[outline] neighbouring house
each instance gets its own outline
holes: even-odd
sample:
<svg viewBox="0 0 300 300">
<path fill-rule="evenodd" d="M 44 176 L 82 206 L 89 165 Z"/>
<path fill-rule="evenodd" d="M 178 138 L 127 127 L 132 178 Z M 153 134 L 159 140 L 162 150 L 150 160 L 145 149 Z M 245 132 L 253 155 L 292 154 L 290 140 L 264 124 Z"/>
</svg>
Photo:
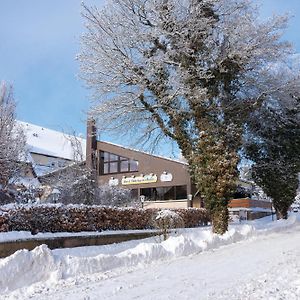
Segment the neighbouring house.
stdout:
<svg viewBox="0 0 300 300">
<path fill-rule="evenodd" d="M 203 202 L 191 180 L 188 169 L 188 165 L 185 161 L 176 160 L 147 153 L 111 143 L 97 140 L 95 122 L 89 119 L 87 128 L 86 151 L 86 162 L 87 166 L 94 170 L 97 178 L 98 185 L 107 184 L 111 186 L 115 186 L 130 189 L 132 193 L 132 196 L 142 200 L 144 207 L 174 208 L 203 207 Z M 251 193 L 248 195 L 244 193 L 236 195 L 244 197 L 230 201 L 229 208 L 233 214 L 241 214 L 245 219 L 249 219 L 263 216 L 271 213 L 271 205 L 269 200 L 261 199 L 252 199 Z M 246 182 L 241 181 L 240 185 L 247 190 L 251 190 L 251 184 Z"/>
<path fill-rule="evenodd" d="M 48 201 L 48 198 L 52 196 L 53 192 L 53 188 L 45 183 L 44 176 L 51 176 L 51 174 L 56 174 L 59 170 L 64 169 L 71 165 L 75 162 L 80 164 L 85 163 L 85 151 L 86 147 L 84 138 L 70 135 L 26 122 L 17 121 L 17 125 L 23 127 L 26 137 L 26 157 L 23 158 L 21 171 L 16 178 L 12 178 L 10 184 L 9 189 L 10 193 L 14 193 L 16 195 L 11 199 L 25 198 L 21 200 L 26 202 L 26 194 L 30 198 L 32 194 L 37 195 L 32 198 L 42 201 Z"/>
<path fill-rule="evenodd" d="M 229 206 L 228 204 L 230 216 L 231 215 L 237 215 L 242 220 L 250 220 L 260 218 L 271 214 L 271 212 L 275 212 L 273 208 L 272 207 L 272 203 L 271 201 L 263 200 L 257 200 L 249 198 L 242 198 L 240 199 L 233 199 L 229 201 Z"/>
<path fill-rule="evenodd" d="M 228 206 L 230 215 L 233 220 L 236 216 L 241 220 L 248 220 L 255 219 L 269 215 L 273 212 L 274 214 L 274 208 L 273 208 L 271 199 L 265 195 L 261 188 L 256 185 L 253 181 L 242 179 L 240 179 L 238 183 L 238 187 L 233 199 L 230 200 Z"/>
<path fill-rule="evenodd" d="M 80 162 L 85 160 L 85 153 L 86 143 L 84 138 L 75 136 L 36 125 L 26 122 L 18 121 L 18 124 L 22 126 L 26 135 L 27 141 L 28 159 L 32 164 L 37 176 L 43 176 L 59 169 L 67 166 L 76 161 Z"/>
<path fill-rule="evenodd" d="M 13 177 L 9 179 L 8 184 L 4 186 L 4 187 L 0 185 L 0 204 L 5 204 L 13 202 L 28 202 L 29 199 L 33 199 L 39 196 L 39 188 L 42 186 L 36 174 L 32 164 L 28 159 L 29 158 L 25 158 L 18 162 L 20 163 L 18 170 Z"/>
</svg>

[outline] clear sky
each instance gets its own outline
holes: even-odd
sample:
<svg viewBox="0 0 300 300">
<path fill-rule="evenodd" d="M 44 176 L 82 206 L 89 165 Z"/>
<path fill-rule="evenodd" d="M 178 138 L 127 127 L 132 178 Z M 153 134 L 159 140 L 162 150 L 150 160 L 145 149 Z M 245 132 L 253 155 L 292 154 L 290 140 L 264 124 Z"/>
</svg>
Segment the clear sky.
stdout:
<svg viewBox="0 0 300 300">
<path fill-rule="evenodd" d="M 0 79 L 13 84 L 15 97 L 18 103 L 18 119 L 46 127 L 59 130 L 73 128 L 79 133 L 85 133 L 85 113 L 88 108 L 88 91 L 83 87 L 84 83 L 78 79 L 78 64 L 75 58 L 80 49 L 79 40 L 83 30 L 83 20 L 80 14 L 81 0 L 0 0 Z M 97 4 L 101 5 L 104 1 L 86 0 L 87 4 Z"/>
<path fill-rule="evenodd" d="M 88 109 L 89 102 L 88 97 L 89 92 L 83 87 L 84 83 L 79 80 L 77 75 L 79 68 L 75 58 L 80 49 L 79 42 L 80 36 L 84 30 L 83 25 L 83 20 L 80 14 L 81 8 L 81 0 L 0 0 L 0 80 L 4 80 L 13 84 L 15 93 L 15 97 L 18 103 L 18 119 L 54 129 L 68 131 L 71 127 L 79 133 L 85 133 L 85 113 Z M 281 14 L 287 11 L 293 16 L 284 38 L 293 42 L 298 53 L 300 50 L 300 0 L 261 0 L 262 5 L 261 9 L 263 17 L 268 17 L 274 13 Z M 105 0 L 86 0 L 85 4 L 95 4 L 102 7 Z M 102 136 L 103 139 L 109 140 L 108 136 Z"/>
</svg>

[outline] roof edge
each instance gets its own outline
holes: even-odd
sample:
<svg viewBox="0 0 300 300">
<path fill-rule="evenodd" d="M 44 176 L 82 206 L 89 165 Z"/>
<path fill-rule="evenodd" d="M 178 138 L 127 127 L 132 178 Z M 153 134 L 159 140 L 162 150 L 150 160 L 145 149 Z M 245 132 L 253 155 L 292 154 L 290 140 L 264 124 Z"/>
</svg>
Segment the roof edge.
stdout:
<svg viewBox="0 0 300 300">
<path fill-rule="evenodd" d="M 149 153 L 145 151 L 140 150 L 125 146 L 109 142 L 103 141 L 101 141 L 97 140 L 97 142 L 106 144 L 118 147 L 124 149 L 140 153 L 150 156 L 166 160 L 177 163 L 188 166 L 188 164 L 189 163 L 178 160 L 162 156 L 154 154 Z"/>
</svg>

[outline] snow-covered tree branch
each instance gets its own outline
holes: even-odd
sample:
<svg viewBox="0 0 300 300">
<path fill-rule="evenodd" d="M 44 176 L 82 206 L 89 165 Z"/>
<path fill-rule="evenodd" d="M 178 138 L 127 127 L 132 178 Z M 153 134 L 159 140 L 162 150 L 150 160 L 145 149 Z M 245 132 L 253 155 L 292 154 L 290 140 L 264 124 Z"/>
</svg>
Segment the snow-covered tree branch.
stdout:
<svg viewBox="0 0 300 300">
<path fill-rule="evenodd" d="M 2 83 L 0 87 L 0 184 L 4 187 L 14 178 L 18 175 L 22 166 L 22 161 L 26 161 L 26 150 L 25 152 L 26 140 L 25 135 L 22 128 L 16 124 L 16 104 L 14 100 L 12 91 L 12 87 L 4 83 Z"/>
<path fill-rule="evenodd" d="M 82 77 L 94 92 L 94 106 L 92 115 L 100 117 L 102 128 L 117 130 L 131 128 L 133 134 L 139 134 L 152 139 L 162 135 L 176 142 L 190 166 L 191 174 L 212 215 L 214 232 L 223 233 L 227 230 L 228 218 L 227 202 L 235 186 L 237 177 L 238 151 L 241 146 L 245 120 L 249 114 L 262 105 L 264 100 L 281 91 L 281 86 L 274 80 L 273 63 L 284 62 L 292 50 L 291 45 L 281 40 L 282 31 L 287 25 L 288 16 L 275 16 L 265 22 L 260 21 L 256 7 L 247 0 L 209 0 L 205 1 L 187 0 L 118 0 L 109 2 L 103 10 L 84 6 L 83 14 L 87 31 L 82 38 L 82 50 L 79 56 Z"/>
</svg>

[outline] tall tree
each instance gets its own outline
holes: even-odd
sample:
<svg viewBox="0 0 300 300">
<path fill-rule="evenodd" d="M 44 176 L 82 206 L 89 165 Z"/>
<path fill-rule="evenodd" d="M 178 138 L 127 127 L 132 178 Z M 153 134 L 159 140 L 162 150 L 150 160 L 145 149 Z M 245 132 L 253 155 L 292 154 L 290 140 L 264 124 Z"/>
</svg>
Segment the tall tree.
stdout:
<svg viewBox="0 0 300 300">
<path fill-rule="evenodd" d="M 19 173 L 22 166 L 21 161 L 25 161 L 26 157 L 25 152 L 26 140 L 25 135 L 22 128 L 16 124 L 16 104 L 13 97 L 12 88 L 3 82 L 0 87 L 0 184 L 4 187 L 8 184 L 9 180 L 15 178 Z"/>
<path fill-rule="evenodd" d="M 275 17 L 263 23 L 259 21 L 257 10 L 248 0 L 115 0 L 108 1 L 108 5 L 102 10 L 85 6 L 83 12 L 87 30 L 82 39 L 82 49 L 79 59 L 81 63 L 81 73 L 88 86 L 94 90 L 95 106 L 92 113 L 99 116 L 106 129 L 131 128 L 146 139 L 151 137 L 156 140 L 163 135 L 175 141 L 189 164 L 192 177 L 212 215 L 213 231 L 222 234 L 228 229 L 228 213 L 227 204 L 237 179 L 238 150 L 241 145 L 244 120 L 254 108 L 260 106 L 264 97 L 278 87 L 274 86 L 268 75 L 268 68 L 274 61 L 283 60 L 291 51 L 290 45 L 280 40 L 280 32 L 286 25 L 287 17 Z"/>
<path fill-rule="evenodd" d="M 251 116 L 245 143 L 246 154 L 254 163 L 252 174 L 256 182 L 272 200 L 278 219 L 287 218 L 288 214 L 288 209 L 295 200 L 299 184 L 300 162 L 300 96 L 299 71 L 291 75 L 281 69 L 280 75 L 284 78 L 292 77 L 292 81 L 286 82 L 287 94 L 278 93 L 269 99 L 266 99 L 263 106 Z"/>
</svg>

